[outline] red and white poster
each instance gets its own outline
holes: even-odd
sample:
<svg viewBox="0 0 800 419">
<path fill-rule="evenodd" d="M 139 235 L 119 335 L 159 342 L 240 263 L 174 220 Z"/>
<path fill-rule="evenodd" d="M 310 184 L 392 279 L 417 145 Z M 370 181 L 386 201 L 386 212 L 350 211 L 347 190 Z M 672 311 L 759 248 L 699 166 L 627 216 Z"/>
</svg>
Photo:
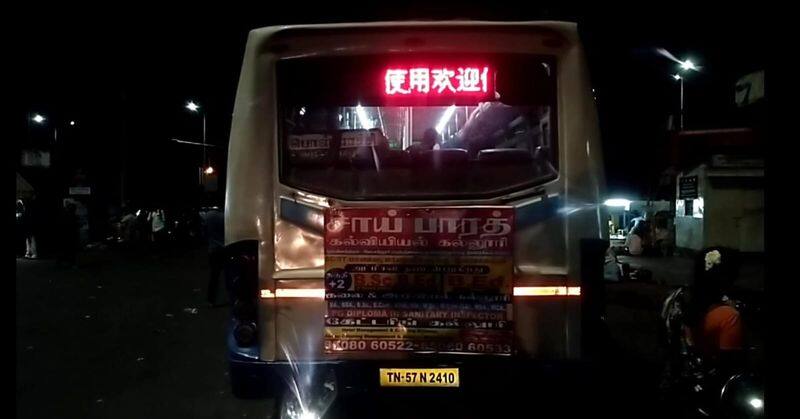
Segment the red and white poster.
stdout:
<svg viewBox="0 0 800 419">
<path fill-rule="evenodd" d="M 327 210 L 325 221 L 325 282 L 327 303 L 325 350 L 329 353 L 340 351 L 418 351 L 467 352 L 510 354 L 512 350 L 512 312 L 511 308 L 514 216 L 514 209 L 507 207 L 435 207 L 431 208 L 335 208 Z"/>
</svg>

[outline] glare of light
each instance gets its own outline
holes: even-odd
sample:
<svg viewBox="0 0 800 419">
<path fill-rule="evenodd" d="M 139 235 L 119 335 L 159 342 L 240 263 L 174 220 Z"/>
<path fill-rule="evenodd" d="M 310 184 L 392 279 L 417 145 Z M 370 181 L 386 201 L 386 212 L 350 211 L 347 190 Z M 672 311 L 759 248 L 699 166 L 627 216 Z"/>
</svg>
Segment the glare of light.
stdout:
<svg viewBox="0 0 800 419">
<path fill-rule="evenodd" d="M 685 61 L 681 62 L 680 67 L 681 65 L 681 69 L 686 70 L 695 70 L 697 69 L 695 65 L 691 60 L 687 59 Z"/>
<path fill-rule="evenodd" d="M 45 117 L 39 114 L 35 114 L 32 118 L 32 120 L 38 124 L 39 124 L 43 123 L 46 119 Z"/>
<path fill-rule="evenodd" d="M 306 112 L 306 108 L 305 107 L 301 107 L 299 111 L 299 115 L 304 116 Z"/>
<path fill-rule="evenodd" d="M 759 409 L 763 408 L 763 400 L 760 398 L 754 397 L 749 400 L 749 404 L 755 409 Z"/>
<path fill-rule="evenodd" d="M 661 55 L 678 64 L 682 70 L 694 70 L 696 71 L 700 69 L 689 59 L 684 60 L 680 60 L 667 50 L 663 48 L 659 48 L 655 51 Z"/>
<path fill-rule="evenodd" d="M 77 123 L 73 120 L 71 120 L 70 122 L 69 120 L 69 125 L 71 126 L 75 126 L 76 124 Z"/>
<path fill-rule="evenodd" d="M 209 175 L 214 173 L 214 170 L 212 166 L 208 166 L 204 171 L 205 174 L 209 174 Z"/>
<path fill-rule="evenodd" d="M 679 74 L 675 74 L 671 76 L 676 80 L 680 80 L 682 78 Z"/>
<path fill-rule="evenodd" d="M 185 107 L 189 110 L 193 112 L 197 112 L 199 110 L 200 106 L 194 102 L 193 101 L 189 101 L 186 105 Z"/>
<path fill-rule="evenodd" d="M 436 133 L 441 134 L 444 128 L 449 121 L 456 109 L 455 105 L 451 105 L 451 106 L 447 108 L 440 119 L 435 127 Z"/>
<path fill-rule="evenodd" d="M 319 419 L 319 417 L 316 413 L 309 411 L 305 411 L 299 415 L 298 419 Z"/>
<path fill-rule="evenodd" d="M 305 239 L 302 235 L 298 235 L 292 240 L 291 245 L 292 249 L 295 250 L 306 245 L 307 243 Z"/>
<path fill-rule="evenodd" d="M 369 118 L 367 117 L 365 109 L 360 105 L 359 104 L 356 108 L 356 112 L 358 116 L 360 122 L 363 128 L 368 129 L 374 128 L 373 127 Z"/>
<path fill-rule="evenodd" d="M 681 63 L 682 62 L 675 57 L 675 56 L 665 49 L 663 48 L 658 48 L 657 47 L 656 52 L 669 59 L 677 63 Z"/>
<path fill-rule="evenodd" d="M 604 203 L 604 205 L 612 207 L 624 207 L 626 211 L 628 211 L 630 207 L 631 201 L 626 199 L 614 198 L 610 199 L 607 199 Z"/>
</svg>

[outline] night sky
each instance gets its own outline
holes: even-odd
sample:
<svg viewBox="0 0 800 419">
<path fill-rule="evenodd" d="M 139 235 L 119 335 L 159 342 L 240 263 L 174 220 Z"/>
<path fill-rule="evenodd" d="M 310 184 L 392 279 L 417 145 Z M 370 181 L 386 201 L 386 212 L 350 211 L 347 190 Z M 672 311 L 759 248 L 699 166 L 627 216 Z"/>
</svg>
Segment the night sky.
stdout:
<svg viewBox="0 0 800 419">
<path fill-rule="evenodd" d="M 600 116 L 610 194 L 644 195 L 663 158 L 668 113 L 678 111 L 679 85 L 670 77 L 677 65 L 656 53 L 656 48 L 665 48 L 680 58 L 690 57 L 703 69 L 686 82 L 687 129 L 741 126 L 733 101 L 735 79 L 764 67 L 763 32 L 757 11 L 704 10 L 678 5 L 642 5 L 638 18 L 622 7 L 584 9 L 497 6 L 498 2 L 425 5 L 419 2 L 391 2 L 392 8 L 376 1 L 365 5 L 349 2 L 323 7 L 308 5 L 279 13 L 265 6 L 254 7 L 227 1 L 223 9 L 211 10 L 197 2 L 183 10 L 148 9 L 106 10 L 105 18 L 91 18 L 87 9 L 50 9 L 30 13 L 22 41 L 24 102 L 18 110 L 19 144 L 52 135 L 52 122 L 60 123 L 59 137 L 75 150 L 75 159 L 84 159 L 100 182 L 113 189 L 124 150 L 126 164 L 133 171 L 129 179 L 130 197 L 143 200 L 166 200 L 189 195 L 201 157 L 198 148 L 173 144 L 170 137 L 196 141 L 201 139 L 201 119 L 182 108 L 188 99 L 196 100 L 208 114 L 208 142 L 226 145 L 246 34 L 252 28 L 278 24 L 413 19 L 453 19 L 458 18 L 512 20 L 560 19 L 578 21 L 589 57 Z M 27 127 L 27 113 L 40 112 L 50 117 L 48 127 Z M 67 129 L 68 120 L 78 120 L 77 128 Z"/>
</svg>

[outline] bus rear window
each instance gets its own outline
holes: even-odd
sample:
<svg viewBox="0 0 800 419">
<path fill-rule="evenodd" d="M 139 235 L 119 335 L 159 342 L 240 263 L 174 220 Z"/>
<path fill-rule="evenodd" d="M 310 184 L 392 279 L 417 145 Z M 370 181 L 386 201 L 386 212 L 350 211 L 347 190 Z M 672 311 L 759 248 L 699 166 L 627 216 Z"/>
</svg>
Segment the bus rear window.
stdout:
<svg viewBox="0 0 800 419">
<path fill-rule="evenodd" d="M 460 64 L 454 58 L 422 59 L 367 57 L 347 57 L 285 60 L 278 63 L 279 136 L 281 181 L 289 186 L 330 197 L 350 200 L 427 199 L 493 197 L 546 182 L 557 177 L 557 140 L 555 134 L 555 75 L 552 61 L 542 56 L 511 56 L 471 57 Z"/>
</svg>

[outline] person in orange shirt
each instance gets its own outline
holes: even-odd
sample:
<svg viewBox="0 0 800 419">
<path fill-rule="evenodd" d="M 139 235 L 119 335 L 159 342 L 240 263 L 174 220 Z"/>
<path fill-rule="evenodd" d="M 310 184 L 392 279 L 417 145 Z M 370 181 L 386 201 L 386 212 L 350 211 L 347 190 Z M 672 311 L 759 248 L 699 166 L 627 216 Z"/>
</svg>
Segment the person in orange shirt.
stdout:
<svg viewBox="0 0 800 419">
<path fill-rule="evenodd" d="M 740 314 L 732 301 L 728 296 L 731 287 L 737 276 L 739 265 L 737 250 L 720 247 L 706 249 L 700 253 L 695 262 L 695 277 L 688 309 L 688 325 L 693 342 L 702 354 L 714 361 L 724 362 L 738 355 L 743 346 L 743 328 Z"/>
<path fill-rule="evenodd" d="M 740 314 L 728 297 L 729 291 L 737 276 L 739 265 L 737 250 L 715 247 L 700 252 L 695 260 L 694 281 L 691 286 L 678 288 L 667 298 L 662 309 L 662 318 L 665 322 L 666 363 L 660 387 L 667 406 L 671 406 L 671 401 L 688 385 L 693 395 L 698 385 L 714 394 L 730 376 L 742 370 L 746 365 L 743 347 L 743 326 Z"/>
</svg>

